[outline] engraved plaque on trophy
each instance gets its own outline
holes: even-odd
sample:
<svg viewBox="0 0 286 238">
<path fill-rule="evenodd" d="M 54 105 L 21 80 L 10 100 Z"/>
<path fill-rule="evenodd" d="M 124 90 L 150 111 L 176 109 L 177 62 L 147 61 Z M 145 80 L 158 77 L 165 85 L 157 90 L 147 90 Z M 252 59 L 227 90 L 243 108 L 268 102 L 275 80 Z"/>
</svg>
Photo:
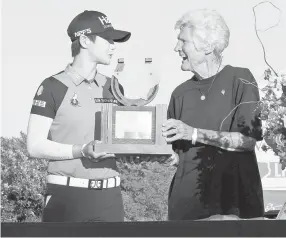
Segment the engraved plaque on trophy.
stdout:
<svg viewBox="0 0 286 238">
<path fill-rule="evenodd" d="M 115 98 L 122 106 L 106 103 L 102 105 L 101 118 L 101 138 L 102 144 L 95 144 L 95 151 L 99 152 L 104 151 L 109 153 L 131 155 L 160 155 L 167 156 L 172 154 L 172 149 L 171 145 L 166 143 L 165 139 L 162 137 L 161 128 L 162 124 L 167 120 L 167 105 L 163 104 L 152 106 L 147 106 L 155 97 L 159 88 L 159 82 L 152 80 L 157 76 L 153 74 L 152 58 L 146 58 L 144 63 L 141 68 L 141 72 L 133 71 L 138 75 L 140 75 L 141 79 L 136 81 L 136 78 L 132 79 L 135 87 L 141 87 L 141 95 L 138 94 L 132 98 L 125 93 L 126 85 L 121 83 L 129 76 L 128 70 L 124 72 L 124 59 L 120 58 L 118 62 L 115 72 L 111 80 L 111 90 Z M 119 84 L 123 86 L 124 94 L 121 92 Z"/>
</svg>

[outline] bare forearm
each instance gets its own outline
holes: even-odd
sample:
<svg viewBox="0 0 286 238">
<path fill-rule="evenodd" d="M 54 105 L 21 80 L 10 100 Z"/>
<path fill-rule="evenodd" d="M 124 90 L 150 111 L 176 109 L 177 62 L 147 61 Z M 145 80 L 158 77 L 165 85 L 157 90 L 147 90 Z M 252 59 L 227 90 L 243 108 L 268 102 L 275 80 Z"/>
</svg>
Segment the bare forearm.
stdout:
<svg viewBox="0 0 286 238">
<path fill-rule="evenodd" d="M 214 146 L 230 151 L 253 151 L 255 147 L 256 141 L 254 138 L 248 137 L 238 132 L 221 132 L 209 130 L 202 129 L 198 129 L 198 134 L 197 141 L 206 144 Z"/>
<path fill-rule="evenodd" d="M 178 140 L 188 140 L 194 142 L 192 143 L 198 142 L 210 145 L 231 151 L 253 151 L 255 147 L 256 141 L 254 138 L 245 136 L 238 132 L 222 132 L 197 128 L 197 129 L 190 126 L 179 120 L 169 119 L 166 123 L 162 125 L 162 134 L 165 138 L 167 143 L 171 143 Z"/>
</svg>

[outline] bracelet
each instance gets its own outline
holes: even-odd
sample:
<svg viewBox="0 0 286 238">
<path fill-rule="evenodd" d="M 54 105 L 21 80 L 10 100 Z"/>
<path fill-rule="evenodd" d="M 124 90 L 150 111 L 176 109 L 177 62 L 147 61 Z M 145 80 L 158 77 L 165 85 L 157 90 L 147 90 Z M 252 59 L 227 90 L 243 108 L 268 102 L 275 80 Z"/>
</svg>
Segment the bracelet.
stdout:
<svg viewBox="0 0 286 238">
<path fill-rule="evenodd" d="M 197 128 L 195 128 L 193 129 L 192 138 L 192 143 L 194 146 L 197 140 Z"/>
<path fill-rule="evenodd" d="M 85 157 L 86 157 L 86 156 L 83 151 L 84 147 L 88 144 L 83 144 L 81 148 L 81 152 L 80 150 L 82 156 Z"/>
</svg>

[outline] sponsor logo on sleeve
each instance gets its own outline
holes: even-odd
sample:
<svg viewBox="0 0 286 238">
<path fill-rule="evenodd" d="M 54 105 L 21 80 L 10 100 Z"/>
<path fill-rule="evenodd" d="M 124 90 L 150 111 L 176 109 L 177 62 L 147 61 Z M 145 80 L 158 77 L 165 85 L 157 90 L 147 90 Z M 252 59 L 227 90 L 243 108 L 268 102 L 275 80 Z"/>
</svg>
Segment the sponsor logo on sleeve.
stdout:
<svg viewBox="0 0 286 238">
<path fill-rule="evenodd" d="M 41 100 L 33 100 L 33 105 L 36 106 L 42 107 L 45 108 L 46 104 L 46 102 Z"/>
</svg>

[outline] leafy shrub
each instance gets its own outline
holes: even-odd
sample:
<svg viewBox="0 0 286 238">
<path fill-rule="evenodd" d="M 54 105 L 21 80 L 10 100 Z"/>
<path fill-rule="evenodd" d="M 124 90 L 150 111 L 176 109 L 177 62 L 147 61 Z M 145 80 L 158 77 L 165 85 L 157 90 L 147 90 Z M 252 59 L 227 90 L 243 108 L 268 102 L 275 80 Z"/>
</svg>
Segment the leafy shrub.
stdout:
<svg viewBox="0 0 286 238">
<path fill-rule="evenodd" d="M 46 178 L 47 161 L 40 159 L 35 159 L 29 158 L 26 148 L 26 135 L 21 132 L 19 138 L 5 138 L 1 137 L 1 215 L 1 222 L 36 222 L 40 220 L 44 203 L 44 199 Z M 167 199 L 169 186 L 175 169 L 166 165 L 162 165 L 157 162 L 149 162 L 145 161 L 139 164 L 133 161 L 129 162 L 119 160 L 117 164 L 121 174 L 122 184 L 122 190 L 126 221 L 150 221 L 165 220 L 167 216 Z"/>
<path fill-rule="evenodd" d="M 20 138 L 1 138 L 1 213 L 1 221 L 13 222 L 30 221 L 35 221 L 41 216 L 44 198 L 44 194 L 47 162 L 44 160 L 29 158 L 26 148 L 26 135 L 22 132 Z"/>
<path fill-rule="evenodd" d="M 169 187 L 175 169 L 166 165 L 162 165 L 157 162 L 143 162 L 139 164 L 118 163 L 118 166 L 121 173 L 122 185 L 121 185 L 123 197 L 126 220 L 133 221 L 158 221 L 167 219 L 167 203 Z"/>
</svg>

